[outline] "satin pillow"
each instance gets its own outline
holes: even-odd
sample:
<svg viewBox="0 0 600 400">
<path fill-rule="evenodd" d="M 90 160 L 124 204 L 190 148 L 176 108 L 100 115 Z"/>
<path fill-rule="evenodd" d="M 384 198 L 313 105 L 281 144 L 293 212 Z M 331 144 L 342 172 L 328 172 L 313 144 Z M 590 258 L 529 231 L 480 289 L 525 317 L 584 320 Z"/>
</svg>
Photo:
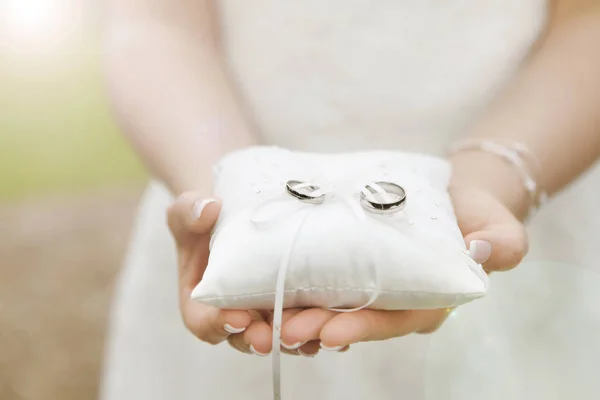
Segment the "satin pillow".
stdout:
<svg viewBox="0 0 600 400">
<path fill-rule="evenodd" d="M 446 160 L 424 155 L 399 152 L 377 151 L 342 154 L 324 154 L 295 152 L 275 147 L 254 147 L 226 155 L 215 168 L 215 193 L 223 201 L 223 208 L 211 240 L 209 263 L 202 280 L 192 293 L 193 300 L 224 309 L 274 309 L 278 277 L 283 269 L 285 278 L 280 284 L 284 288 L 283 307 L 312 307 L 348 309 L 365 307 L 388 310 L 445 308 L 457 306 L 483 296 L 487 290 L 488 279 L 481 267 L 470 258 L 459 229 L 447 189 L 452 170 Z M 366 183 L 383 181 L 401 185 L 406 193 L 406 204 L 403 210 L 393 214 L 382 215 L 369 212 L 360 204 L 360 192 Z M 286 190 L 288 180 L 305 181 L 320 187 L 326 193 L 322 204 L 308 204 L 290 195 Z"/>
</svg>

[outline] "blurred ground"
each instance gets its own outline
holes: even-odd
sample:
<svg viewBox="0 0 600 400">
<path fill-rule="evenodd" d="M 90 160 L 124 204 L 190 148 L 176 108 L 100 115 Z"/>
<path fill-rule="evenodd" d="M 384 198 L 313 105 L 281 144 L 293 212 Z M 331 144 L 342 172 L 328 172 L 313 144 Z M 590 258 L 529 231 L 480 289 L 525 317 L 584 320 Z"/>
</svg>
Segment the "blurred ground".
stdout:
<svg viewBox="0 0 600 400">
<path fill-rule="evenodd" d="M 93 19 L 64 18 L 64 12 L 74 9 L 82 0 L 40 0 L 34 4 L 19 0 L 0 0 L 0 158 L 0 400 L 95 400 L 111 291 L 126 245 L 135 207 L 146 177 L 143 169 L 115 127 L 104 93 L 99 64 L 100 56 L 96 28 Z M 60 27 L 58 23 L 78 23 L 63 44 L 53 32 Z M 3 35 L 3 29 L 9 26 L 29 40 L 19 41 Z"/>
<path fill-rule="evenodd" d="M 0 258 L 2 265 L 0 273 L 0 399 L 49 400 L 93 399 L 96 395 L 105 328 L 111 291 L 126 245 L 135 206 L 140 193 L 140 186 L 135 188 L 102 190 L 84 195 L 0 207 Z"/>
</svg>

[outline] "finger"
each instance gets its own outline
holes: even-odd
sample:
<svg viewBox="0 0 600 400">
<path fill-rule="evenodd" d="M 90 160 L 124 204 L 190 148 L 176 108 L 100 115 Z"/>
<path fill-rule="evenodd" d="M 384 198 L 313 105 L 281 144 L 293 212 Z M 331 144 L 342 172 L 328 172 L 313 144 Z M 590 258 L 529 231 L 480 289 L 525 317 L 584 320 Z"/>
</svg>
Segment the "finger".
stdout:
<svg viewBox="0 0 600 400">
<path fill-rule="evenodd" d="M 482 265 L 486 271 L 501 271 L 510 269 L 516 267 L 524 258 L 528 250 L 528 242 L 526 232 L 524 226 L 516 220 L 510 221 L 502 225 L 489 226 L 465 236 L 465 241 L 469 247 L 469 251 L 474 260 Z"/>
<path fill-rule="evenodd" d="M 420 329 L 416 331 L 416 333 L 423 334 L 428 334 L 436 332 L 445 322 L 451 314 L 454 309 L 452 308 L 446 308 L 448 309 L 444 309 L 443 315 L 433 322 L 428 326 L 425 326 Z"/>
<path fill-rule="evenodd" d="M 373 310 L 362 310 L 352 313 L 340 314 L 327 323 L 323 328 L 320 334 L 321 345 L 328 348 L 342 348 L 346 345 L 362 341 L 375 340 L 393 337 L 397 333 L 401 331 L 409 313 L 408 311 L 387 311 L 385 315 L 383 312 Z"/>
<path fill-rule="evenodd" d="M 302 346 L 297 350 L 298 354 L 304 357 L 312 358 L 316 356 L 319 352 L 320 346 L 320 341 L 318 340 L 312 340 L 314 341 L 310 341 Z"/>
<path fill-rule="evenodd" d="M 233 334 L 233 335 L 228 336 L 227 341 L 230 345 L 230 346 L 239 351 L 246 354 L 252 354 L 252 353 L 249 348 L 249 345 L 245 343 L 243 336 L 243 334 Z"/>
<path fill-rule="evenodd" d="M 177 198 L 173 204 L 168 208 L 168 225 L 177 243 L 187 240 L 191 234 L 209 234 L 217 220 L 221 207 L 220 203 L 217 199 L 202 197 L 198 192 L 186 192 Z"/>
<path fill-rule="evenodd" d="M 385 340 L 410 334 L 433 324 L 443 316 L 444 310 L 400 311 L 362 310 L 352 313 L 340 314 L 327 323 L 321 332 L 320 338 L 323 346 L 332 347 L 339 347 L 363 341 L 372 341 Z"/>
<path fill-rule="evenodd" d="M 286 323 L 282 324 L 282 346 L 291 349 L 295 350 L 312 340 L 318 340 L 321 332 L 326 323 L 339 314 L 338 312 L 316 308 L 312 308 L 301 311 L 290 318 Z"/>
<path fill-rule="evenodd" d="M 229 343 L 235 348 L 245 353 L 253 354 L 261 356 L 265 356 L 269 354 L 271 350 L 271 329 L 268 322 L 265 318 L 267 314 L 253 309 L 247 312 L 250 316 L 252 321 L 245 331 L 238 334 L 232 335 L 228 338 Z"/>
<path fill-rule="evenodd" d="M 265 356 L 269 354 L 272 350 L 272 341 L 270 346 L 262 346 L 258 344 L 254 345 L 252 342 L 256 334 L 257 329 L 263 330 L 262 326 L 257 327 L 252 327 L 253 324 L 260 323 L 258 322 L 252 322 L 250 328 L 252 337 L 248 337 L 242 333 L 238 334 L 230 335 L 227 340 L 232 347 L 244 353 L 248 354 L 252 354 L 261 356 Z M 281 351 L 283 353 L 296 356 L 299 355 L 298 350 L 289 350 L 282 348 Z M 259 342 L 263 342 L 260 339 Z M 252 343 L 252 349 L 250 346 Z"/>
<path fill-rule="evenodd" d="M 226 339 L 231 334 L 244 332 L 248 327 L 252 321 L 251 317 L 247 311 L 235 310 L 222 310 L 202 304 L 189 301 L 181 308 L 183 320 L 188 330 L 201 340 L 208 343 L 215 344 L 219 343 Z"/>
<path fill-rule="evenodd" d="M 180 249 L 178 257 L 178 270 L 179 278 L 180 300 L 182 306 L 192 301 L 191 294 L 202 278 L 208 264 L 209 254 L 209 243 L 210 237 L 203 235 L 201 236 L 196 236 L 196 242 Z"/>
<path fill-rule="evenodd" d="M 289 319 L 303 310 L 303 308 L 294 308 L 290 309 L 284 309 L 282 313 L 282 325 L 286 323 Z M 292 345 L 288 345 L 285 343 L 281 343 L 280 349 L 282 353 L 290 355 L 299 355 L 297 350 L 300 344 L 298 346 Z M 273 311 L 266 311 L 265 314 L 265 319 L 269 324 L 272 330 L 273 328 Z"/>
<path fill-rule="evenodd" d="M 293 355 L 299 355 L 298 348 L 302 343 L 295 344 L 289 345 L 281 339 L 281 344 L 280 348 L 282 353 Z M 282 317 L 282 326 L 288 322 L 291 318 L 299 313 L 305 309 L 302 308 L 294 308 L 288 309 L 283 310 Z M 268 314 L 268 319 L 271 329 L 273 329 L 273 315 L 272 311 Z"/>
<path fill-rule="evenodd" d="M 243 338 L 244 342 L 252 353 L 258 356 L 265 356 L 269 355 L 272 349 L 272 330 L 269 324 L 265 321 L 254 321 L 243 334 Z"/>
<path fill-rule="evenodd" d="M 168 212 L 169 226 L 176 241 L 178 249 L 180 296 L 180 302 L 184 304 L 196 286 L 201 280 L 208 262 L 209 251 L 210 233 L 220 211 L 220 203 L 211 200 L 203 199 L 195 192 L 189 192 L 180 196 L 170 208 Z"/>
<path fill-rule="evenodd" d="M 247 354 L 252 354 L 261 357 L 265 357 L 269 355 L 272 350 L 272 346 L 255 345 L 251 343 L 252 339 L 250 339 L 243 333 L 241 334 L 232 335 L 227 339 L 230 345 L 237 350 Z M 264 328 L 265 322 L 253 322 L 250 326 L 254 332 L 257 328 L 252 325 L 258 324 L 261 326 L 257 327 L 261 330 Z"/>
<path fill-rule="evenodd" d="M 282 309 L 282 325 L 285 323 L 295 315 L 304 310 L 304 308 L 290 308 L 286 309 Z M 271 309 L 267 311 L 261 311 L 262 314 L 264 319 L 269 323 L 272 328 L 273 324 L 273 319 L 274 313 Z"/>
<path fill-rule="evenodd" d="M 250 325 L 242 332 L 235 334 L 230 335 L 227 339 L 230 345 L 236 349 L 244 353 L 251 354 L 250 347 L 250 343 L 246 341 L 244 336 L 247 330 L 250 329 L 253 324 L 258 323 L 265 323 L 265 315 L 259 311 L 253 310 L 249 310 L 248 313 L 250 315 L 251 321 Z M 252 328 L 253 331 L 255 328 Z"/>
<path fill-rule="evenodd" d="M 210 232 L 220 212 L 220 204 L 214 200 L 199 199 L 193 193 L 186 193 L 179 198 L 169 211 L 169 224 L 177 243 L 179 263 L 179 277 L 181 301 L 183 302 L 190 297 L 192 291 L 201 280 L 208 263 L 210 236 Z"/>
<path fill-rule="evenodd" d="M 265 319 L 266 315 L 258 311 L 248 311 L 253 321 L 242 334 L 232 336 L 230 342 L 235 348 L 243 349 L 244 352 L 248 352 L 260 356 L 267 356 L 271 352 L 272 346 L 272 330 L 267 320 Z"/>
</svg>

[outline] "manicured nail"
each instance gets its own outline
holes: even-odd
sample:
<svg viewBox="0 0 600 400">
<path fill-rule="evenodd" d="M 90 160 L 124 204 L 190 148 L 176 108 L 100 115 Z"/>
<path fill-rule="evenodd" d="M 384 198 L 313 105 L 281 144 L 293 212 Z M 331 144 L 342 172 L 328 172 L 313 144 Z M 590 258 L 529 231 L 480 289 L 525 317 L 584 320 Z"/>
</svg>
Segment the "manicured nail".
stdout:
<svg viewBox="0 0 600 400">
<path fill-rule="evenodd" d="M 490 242 L 482 240 L 472 240 L 469 245 L 469 253 L 473 260 L 477 262 L 478 264 L 482 264 L 486 262 L 490 257 L 492 253 L 492 246 Z"/>
<path fill-rule="evenodd" d="M 333 347 L 328 347 L 322 344 L 321 342 L 320 347 L 322 349 L 328 351 L 339 351 L 345 347 L 346 346 L 341 345 Z"/>
<path fill-rule="evenodd" d="M 305 344 L 307 343 L 305 342 L 298 342 L 292 345 L 288 345 L 282 341 L 281 344 L 281 346 L 288 350 L 296 350 L 298 349 Z"/>
<path fill-rule="evenodd" d="M 193 210 L 193 215 L 195 219 L 199 219 L 201 216 L 203 211 L 207 205 L 218 202 L 218 200 L 214 199 L 202 199 L 204 200 L 199 200 L 194 203 Z"/>
<path fill-rule="evenodd" d="M 246 327 L 240 328 L 235 328 L 228 324 L 225 324 L 224 326 L 224 330 L 229 333 L 234 334 L 240 333 L 245 331 L 246 329 Z"/>
<path fill-rule="evenodd" d="M 315 358 L 318 353 L 319 352 L 311 353 L 313 354 L 303 352 L 301 349 L 298 349 L 298 352 L 301 356 L 309 358 Z"/>
<path fill-rule="evenodd" d="M 249 348 L 251 352 L 255 355 L 259 356 L 260 357 L 265 357 L 269 355 L 268 353 L 262 353 L 257 351 L 251 343 L 249 347 Z"/>
</svg>

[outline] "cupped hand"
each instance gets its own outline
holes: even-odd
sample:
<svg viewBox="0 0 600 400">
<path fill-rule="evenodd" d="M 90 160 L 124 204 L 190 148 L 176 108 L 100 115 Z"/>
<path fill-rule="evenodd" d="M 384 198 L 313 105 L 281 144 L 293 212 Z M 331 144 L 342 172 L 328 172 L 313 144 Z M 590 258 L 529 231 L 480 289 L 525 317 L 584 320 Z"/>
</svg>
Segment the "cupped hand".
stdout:
<svg viewBox="0 0 600 400">
<path fill-rule="evenodd" d="M 168 224 L 175 241 L 178 255 L 179 297 L 180 309 L 184 323 L 188 330 L 202 341 L 212 344 L 217 344 L 227 340 L 235 348 L 242 352 L 265 356 L 271 351 L 272 329 L 270 324 L 272 313 L 254 311 L 222 310 L 193 301 L 189 298 L 194 288 L 201 280 L 208 262 L 210 235 L 220 213 L 221 205 L 218 200 L 202 197 L 200 193 L 186 192 L 177 198 L 168 211 Z M 318 345 L 308 344 L 302 348 L 308 354 L 315 353 L 318 349 Z M 287 320 L 300 310 L 291 309 L 284 312 L 283 321 Z M 298 354 L 296 350 L 286 352 Z"/>
<path fill-rule="evenodd" d="M 435 331 L 444 321 L 451 310 L 385 311 L 364 309 L 356 312 L 344 313 L 318 309 L 309 309 L 297 313 L 284 324 L 282 330 L 282 343 L 301 343 L 319 340 L 322 348 L 337 350 L 358 342 L 384 340 L 413 333 L 429 333 Z M 481 188 L 465 186 L 456 186 L 451 188 L 451 194 L 460 229 L 473 258 L 484 266 L 487 272 L 511 269 L 520 263 L 527 250 L 527 238 L 523 224 L 498 200 L 489 192 Z"/>
<path fill-rule="evenodd" d="M 196 194 L 188 193 L 180 197 L 169 211 L 169 224 L 177 243 L 179 258 L 181 311 L 187 328 L 203 341 L 216 344 L 227 339 L 234 348 L 243 352 L 266 356 L 271 351 L 272 329 L 271 322 L 272 312 L 221 310 L 189 300 L 191 292 L 201 279 L 208 260 L 208 246 L 211 230 L 218 216 L 220 205 L 217 201 L 204 200 Z M 354 343 L 369 341 L 379 341 L 415 333 L 429 333 L 435 331 L 444 321 L 450 310 L 386 311 L 366 309 L 349 313 L 341 313 L 329 310 L 313 308 L 284 310 L 281 339 L 284 352 L 309 356 L 315 356 L 320 349 L 335 351 L 345 351 Z M 527 250 L 527 239 L 524 226 L 505 205 L 487 190 L 474 186 L 453 186 L 450 191 L 458 223 L 473 258 L 489 272 L 511 269 L 520 263 Z"/>
</svg>

